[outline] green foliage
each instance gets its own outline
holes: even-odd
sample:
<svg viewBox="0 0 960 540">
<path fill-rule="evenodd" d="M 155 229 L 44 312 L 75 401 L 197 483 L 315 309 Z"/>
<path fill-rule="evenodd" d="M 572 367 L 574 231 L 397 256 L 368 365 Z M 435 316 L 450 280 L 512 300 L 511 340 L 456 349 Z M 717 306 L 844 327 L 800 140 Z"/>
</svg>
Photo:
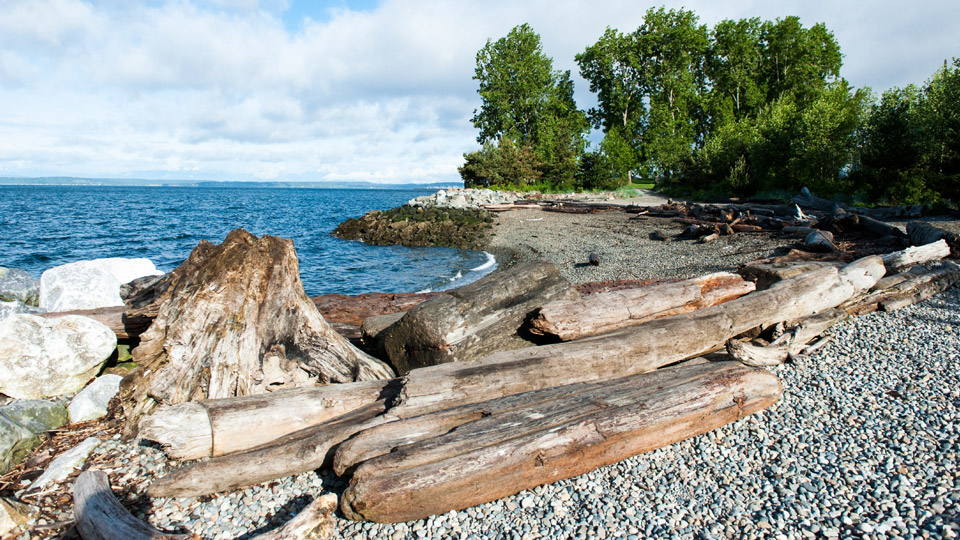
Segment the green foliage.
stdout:
<svg viewBox="0 0 960 540">
<path fill-rule="evenodd" d="M 486 142 L 480 150 L 464 154 L 465 164 L 458 169 L 466 187 L 476 187 L 480 188 L 510 185 L 529 186 L 537 183 L 541 176 L 540 163 L 529 146 L 517 146 L 509 139 L 501 139 L 497 145 L 492 142 Z"/>
<path fill-rule="evenodd" d="M 479 81 L 478 92 L 482 100 L 482 107 L 475 112 L 472 122 L 479 130 L 478 141 L 485 146 L 480 151 L 465 154 L 466 163 L 460 170 L 466 184 L 501 186 L 507 184 L 529 185 L 538 181 L 546 181 L 552 185 L 573 187 L 580 157 L 586 146 L 585 135 L 590 126 L 585 113 L 576 108 L 573 83 L 569 72 L 553 71 L 552 60 L 543 53 L 539 35 L 526 23 L 512 29 L 506 37 L 488 42 L 478 53 L 474 79 Z"/>
</svg>

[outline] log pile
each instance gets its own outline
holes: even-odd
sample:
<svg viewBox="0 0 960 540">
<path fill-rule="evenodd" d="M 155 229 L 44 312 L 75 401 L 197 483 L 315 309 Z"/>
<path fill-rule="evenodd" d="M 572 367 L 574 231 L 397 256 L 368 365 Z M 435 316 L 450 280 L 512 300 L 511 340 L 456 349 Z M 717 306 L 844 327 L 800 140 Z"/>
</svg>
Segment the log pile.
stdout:
<svg viewBox="0 0 960 540">
<path fill-rule="evenodd" d="M 749 266 L 739 275 L 721 274 L 580 296 L 546 264 L 529 265 L 495 273 L 460 292 L 441 294 L 407 312 L 379 333 L 395 332 L 389 361 L 404 377 L 391 379 L 369 366 L 383 365 L 372 358 L 344 376 L 327 376 L 327 385 L 209 399 L 190 390 L 182 403 L 169 401 L 138 424 L 140 436 L 161 444 L 169 456 L 184 460 L 205 459 L 186 465 L 155 481 L 146 492 L 153 497 L 200 496 L 324 467 L 350 481 L 339 503 L 345 517 L 384 522 L 405 521 L 472 506 L 584 472 L 715 429 L 776 403 L 781 391 L 779 378 L 761 367 L 792 361 L 825 342 L 819 337 L 833 324 L 850 314 L 901 308 L 960 282 L 960 266 L 950 261 L 929 267 L 950 253 L 947 239 L 933 244 L 845 262 L 803 256 Z M 270 278 L 251 289 L 261 311 L 244 317 L 227 317 L 233 325 L 217 331 L 238 348 L 248 327 L 260 341 L 244 355 L 257 360 L 247 370 L 263 370 L 278 339 L 287 347 L 303 337 L 276 338 L 278 327 L 310 330 L 317 348 L 360 362 L 370 358 L 350 349 L 335 332 L 319 333 L 323 320 L 291 279 L 282 277 L 292 269 L 280 253 L 238 233 L 232 240 L 254 250 L 269 249 L 274 266 L 257 274 Z M 246 268 L 250 264 L 206 264 L 216 246 L 206 246 L 171 277 L 154 284 L 160 290 L 136 312 L 156 317 L 144 340 L 146 351 L 175 360 L 156 326 L 175 339 L 218 345 L 197 332 L 189 313 L 244 314 L 248 299 L 213 310 L 210 298 L 197 292 L 215 290 L 215 298 L 233 298 L 230 290 L 251 290 L 250 279 L 222 278 L 224 268 Z M 774 207 L 757 220 L 752 209 L 723 216 L 727 227 L 811 218 L 779 218 Z M 511 341 L 524 333 L 548 339 L 536 346 L 490 345 L 505 335 Z M 143 376 L 131 380 L 134 396 L 163 395 Z M 114 512 L 107 501 L 77 509 L 79 515 Z M 209 375 L 194 373 L 198 387 L 210 388 Z M 706 361 L 704 355 L 724 350 L 726 361 Z M 440 361 L 413 362 L 425 350 Z M 297 365 L 313 366 L 311 356 L 300 356 Z M 238 249 L 228 260 L 249 259 Z"/>
</svg>

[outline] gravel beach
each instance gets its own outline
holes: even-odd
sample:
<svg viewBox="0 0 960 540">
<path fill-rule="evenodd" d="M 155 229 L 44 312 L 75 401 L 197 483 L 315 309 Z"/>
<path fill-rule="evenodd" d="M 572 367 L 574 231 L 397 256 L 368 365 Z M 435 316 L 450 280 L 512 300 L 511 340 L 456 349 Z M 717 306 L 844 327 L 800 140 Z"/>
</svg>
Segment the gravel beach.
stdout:
<svg viewBox="0 0 960 540">
<path fill-rule="evenodd" d="M 575 477 L 480 506 L 404 524 L 355 523 L 338 517 L 335 537 L 371 539 L 436 538 L 483 539 L 592 538 L 777 538 L 955 538 L 960 532 L 960 290 L 954 288 L 934 298 L 893 313 L 876 313 L 846 320 L 832 328 L 833 341 L 795 363 L 771 368 L 783 382 L 783 396 L 772 408 L 709 433 Z M 739 264 L 769 255 L 792 241 L 742 233 L 702 246 L 689 241 L 658 242 L 647 238 L 652 229 L 675 235 L 682 228 L 666 219 L 635 219 L 621 211 L 581 215 L 524 210 L 500 214 L 490 250 L 502 257 L 549 260 L 572 282 L 693 276 L 720 270 L 735 270 Z M 217 496 L 194 499 L 150 499 L 141 495 L 151 480 L 175 467 L 157 448 L 122 442 L 107 430 L 105 443 L 95 450 L 90 462 L 110 475 L 115 492 L 126 492 L 128 506 L 155 526 L 168 531 L 187 530 L 209 539 L 248 539 L 275 527 L 323 491 L 341 492 L 345 485 L 326 471 L 312 472 Z M 70 530 L 49 523 L 72 520 L 72 503 L 59 492 L 44 496 L 47 515 L 39 525 L 50 528 L 17 537 L 74 536 Z M 600 266 L 587 264 L 589 253 L 600 255 Z"/>
</svg>

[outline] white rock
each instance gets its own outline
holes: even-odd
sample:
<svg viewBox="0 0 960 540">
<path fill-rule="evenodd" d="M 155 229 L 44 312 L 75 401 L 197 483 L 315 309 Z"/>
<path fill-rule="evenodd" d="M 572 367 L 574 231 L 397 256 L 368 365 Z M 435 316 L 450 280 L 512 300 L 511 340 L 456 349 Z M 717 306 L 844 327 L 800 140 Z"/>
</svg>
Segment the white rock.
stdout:
<svg viewBox="0 0 960 540">
<path fill-rule="evenodd" d="M 38 311 L 38 309 L 28 306 L 20 301 L 17 300 L 13 301 L 0 301 L 0 321 L 1 321 L 14 314 L 31 313 Z"/>
<path fill-rule="evenodd" d="M 114 374 L 107 374 L 98 378 L 82 390 L 73 398 L 68 406 L 69 415 L 71 423 L 77 423 L 95 419 L 106 415 L 109 402 L 119 391 L 119 387 L 122 377 Z"/>
<path fill-rule="evenodd" d="M 63 311 L 118 306 L 124 305 L 119 293 L 120 285 L 137 278 L 152 275 L 162 275 L 148 259 L 105 258 L 71 263 L 49 269 L 41 275 L 39 301 L 40 307 L 48 311 Z"/>
<path fill-rule="evenodd" d="M 116 347 L 116 335 L 110 328 L 95 320 L 85 317 L 72 315 L 51 319 L 28 314 L 15 314 L 0 322 L 0 393 L 19 399 L 37 399 L 60 395 L 78 390 L 94 377 Z"/>
<path fill-rule="evenodd" d="M 73 471 L 82 467 L 85 460 L 94 449 L 99 445 L 101 441 L 94 437 L 88 437 L 77 446 L 63 453 L 52 461 L 42 475 L 31 484 L 27 491 L 32 492 L 39 491 L 46 487 L 55 485 L 67 478 Z"/>
</svg>

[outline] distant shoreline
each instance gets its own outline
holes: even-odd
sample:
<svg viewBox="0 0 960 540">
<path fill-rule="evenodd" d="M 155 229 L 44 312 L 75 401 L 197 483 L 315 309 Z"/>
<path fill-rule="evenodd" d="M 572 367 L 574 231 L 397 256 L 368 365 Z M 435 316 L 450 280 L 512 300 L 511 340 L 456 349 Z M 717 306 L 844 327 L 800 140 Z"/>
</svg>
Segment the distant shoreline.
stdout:
<svg viewBox="0 0 960 540">
<path fill-rule="evenodd" d="M 454 187 L 462 187 L 462 182 L 402 183 L 347 182 L 295 181 L 224 181 L 173 179 L 131 179 L 64 177 L 0 177 L 0 186 L 21 186 L 90 187 L 166 187 L 171 188 L 182 187 L 205 188 L 265 188 L 288 189 L 332 189 L 439 190 Z"/>
</svg>

